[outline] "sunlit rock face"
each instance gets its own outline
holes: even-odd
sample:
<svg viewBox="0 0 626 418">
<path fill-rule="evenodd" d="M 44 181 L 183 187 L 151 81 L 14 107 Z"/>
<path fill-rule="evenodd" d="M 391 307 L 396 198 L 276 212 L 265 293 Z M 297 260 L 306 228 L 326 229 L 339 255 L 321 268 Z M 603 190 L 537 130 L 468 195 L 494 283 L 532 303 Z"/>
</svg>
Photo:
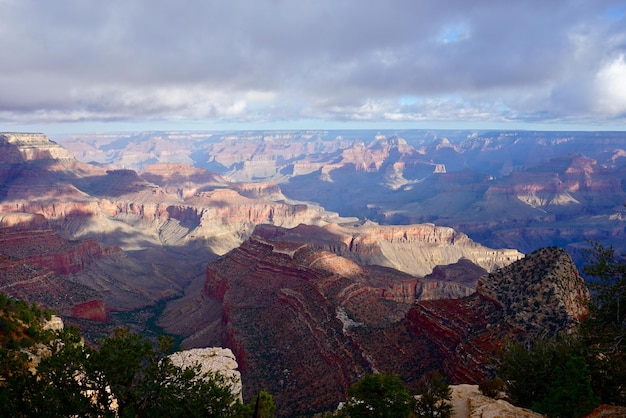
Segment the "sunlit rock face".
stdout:
<svg viewBox="0 0 626 418">
<path fill-rule="evenodd" d="M 44 321 L 42 326 L 43 330 L 48 330 L 59 331 L 64 329 L 64 323 L 61 317 L 60 317 L 56 315 L 52 315 L 50 319 Z"/>
<path fill-rule="evenodd" d="M 74 156 L 68 151 L 56 143 L 51 141 L 44 134 L 16 133 L 0 133 L 0 162 L 7 164 L 17 164 L 28 161 L 63 160 L 74 160 Z"/>
<path fill-rule="evenodd" d="M 226 379 L 226 383 L 230 386 L 231 392 L 236 399 L 243 401 L 241 378 L 241 374 L 238 370 L 238 363 L 232 351 L 227 348 L 211 347 L 186 350 L 174 353 L 168 356 L 177 367 L 186 368 L 200 366 L 199 374 L 201 375 L 218 373 Z"/>
<path fill-rule="evenodd" d="M 291 229 L 283 229 L 265 225 L 258 226 L 255 231 L 256 235 L 288 241 L 308 242 L 312 247 L 330 251 L 364 265 L 379 265 L 396 269 L 412 275 L 423 276 L 431 273 L 435 267 L 455 263 L 461 259 L 465 259 L 487 271 L 491 271 L 510 264 L 524 256 L 519 251 L 511 249 L 493 249 L 485 247 L 473 241 L 466 235 L 447 227 L 439 227 L 432 224 L 402 225 L 379 225 L 373 222 L 368 221 L 363 223 L 348 225 L 329 224 L 320 228 L 308 225 L 300 225 Z"/>
<path fill-rule="evenodd" d="M 516 418 L 541 418 L 544 416 L 530 410 L 514 406 L 502 399 L 497 400 L 483 395 L 479 390 L 477 385 L 462 384 L 460 385 L 451 385 L 452 392 L 451 397 L 451 402 L 453 406 L 452 418 L 493 418 L 497 417 Z"/>
<path fill-rule="evenodd" d="M 278 183 L 282 192 L 288 199 L 313 201 L 331 211 L 392 224 L 414 224 L 430 222 L 451 227 L 492 248 L 514 248 L 526 253 L 550 245 L 563 246 L 572 254 L 572 247 L 596 239 L 613 244 L 621 251 L 625 241 L 623 203 L 626 199 L 626 189 L 622 181 L 626 176 L 626 143 L 622 132 L 436 131 L 408 131 L 387 134 L 372 130 L 365 131 L 215 132 L 210 133 L 152 132 L 77 135 L 61 142 L 83 161 L 96 161 L 139 171 L 157 163 L 185 164 L 214 171 L 232 181 Z"/>
</svg>

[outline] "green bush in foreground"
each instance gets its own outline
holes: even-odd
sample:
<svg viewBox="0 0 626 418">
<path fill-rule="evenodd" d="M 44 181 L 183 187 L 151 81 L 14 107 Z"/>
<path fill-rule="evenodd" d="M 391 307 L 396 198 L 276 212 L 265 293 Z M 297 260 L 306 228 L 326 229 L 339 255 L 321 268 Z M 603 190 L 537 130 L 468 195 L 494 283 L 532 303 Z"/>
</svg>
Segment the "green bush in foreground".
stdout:
<svg viewBox="0 0 626 418">
<path fill-rule="evenodd" d="M 218 373 L 200 374 L 200 367 L 182 368 L 175 366 L 168 356 L 172 348 L 172 339 L 160 338 L 157 344 L 126 329 L 119 329 L 111 336 L 100 341 L 96 350 L 83 345 L 78 329 L 70 327 L 60 331 L 43 331 L 42 320 L 47 313 L 0 294 L 0 416 L 15 417 L 49 417 L 70 416 L 93 417 L 253 417 L 255 405 L 244 405 L 232 395 L 230 387 L 231 382 Z M 271 395 L 262 391 L 255 399 L 259 399 L 255 417 L 272 417 L 275 409 Z"/>
</svg>

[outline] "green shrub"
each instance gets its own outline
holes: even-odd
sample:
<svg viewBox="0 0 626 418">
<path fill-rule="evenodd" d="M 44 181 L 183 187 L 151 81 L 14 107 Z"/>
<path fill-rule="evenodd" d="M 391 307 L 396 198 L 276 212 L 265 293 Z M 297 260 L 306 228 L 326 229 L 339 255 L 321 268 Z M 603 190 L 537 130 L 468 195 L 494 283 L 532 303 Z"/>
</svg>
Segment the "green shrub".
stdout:
<svg viewBox="0 0 626 418">
<path fill-rule="evenodd" d="M 481 381 L 479 384 L 479 389 L 483 395 L 493 398 L 498 398 L 501 393 L 505 391 L 505 387 L 506 385 L 504 380 L 499 377 L 493 378 L 495 379 Z"/>
</svg>

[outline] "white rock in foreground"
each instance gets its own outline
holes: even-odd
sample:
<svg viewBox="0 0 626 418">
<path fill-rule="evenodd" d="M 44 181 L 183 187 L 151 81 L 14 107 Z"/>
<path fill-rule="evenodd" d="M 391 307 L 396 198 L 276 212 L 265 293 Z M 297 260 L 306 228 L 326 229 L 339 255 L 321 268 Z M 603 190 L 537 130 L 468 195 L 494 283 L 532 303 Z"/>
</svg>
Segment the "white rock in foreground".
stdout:
<svg viewBox="0 0 626 418">
<path fill-rule="evenodd" d="M 173 364 L 181 368 L 192 367 L 198 364 L 201 366 L 200 374 L 204 374 L 208 372 L 217 372 L 224 376 L 231 386 L 231 393 L 238 399 L 243 402 L 242 395 L 242 390 L 241 375 L 238 370 L 238 364 L 235 356 L 230 349 L 226 348 L 213 347 L 211 348 L 200 348 L 192 349 L 175 353 L 169 356 L 172 360 Z"/>
<path fill-rule="evenodd" d="M 454 407 L 453 418 L 541 418 L 544 416 L 527 409 L 516 407 L 503 400 L 497 400 L 483 395 L 479 390 L 477 385 L 460 384 L 462 385 L 451 385 L 452 393 L 451 401 Z"/>
<path fill-rule="evenodd" d="M 42 326 L 43 330 L 48 330 L 59 331 L 64 329 L 64 324 L 62 318 L 56 315 L 52 315 L 49 321 L 44 321 Z"/>
</svg>

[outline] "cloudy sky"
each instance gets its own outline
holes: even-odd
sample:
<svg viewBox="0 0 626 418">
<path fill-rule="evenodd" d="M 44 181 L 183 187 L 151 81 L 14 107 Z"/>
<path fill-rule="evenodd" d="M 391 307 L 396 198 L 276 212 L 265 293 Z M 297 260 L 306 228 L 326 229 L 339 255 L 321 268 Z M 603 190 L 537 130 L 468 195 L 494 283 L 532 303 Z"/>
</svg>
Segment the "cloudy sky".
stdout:
<svg viewBox="0 0 626 418">
<path fill-rule="evenodd" d="M 93 0 L 0 0 L 0 130 L 33 130 L 44 132 L 145 129 L 410 128 L 613 129 L 626 130 L 626 5 L 623 0 L 258 0 Z"/>
</svg>

